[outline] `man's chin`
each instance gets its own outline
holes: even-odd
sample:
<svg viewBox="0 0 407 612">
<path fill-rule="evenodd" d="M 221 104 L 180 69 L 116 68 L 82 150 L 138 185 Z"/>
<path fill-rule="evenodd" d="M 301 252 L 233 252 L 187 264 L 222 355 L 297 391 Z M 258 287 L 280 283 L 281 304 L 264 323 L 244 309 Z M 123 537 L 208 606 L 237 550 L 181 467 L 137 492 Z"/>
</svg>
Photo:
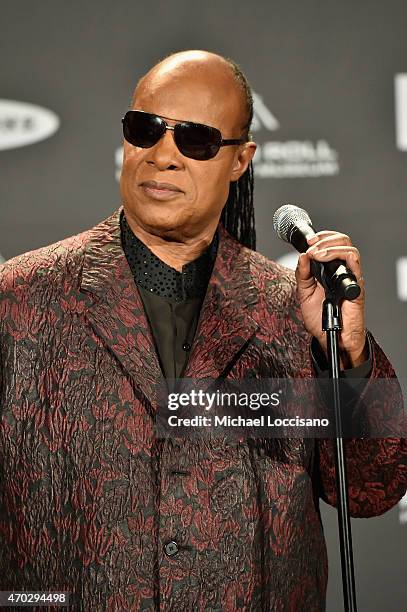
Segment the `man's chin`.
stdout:
<svg viewBox="0 0 407 612">
<path fill-rule="evenodd" d="M 147 219 L 142 219 L 142 226 L 145 231 L 152 235 L 154 235 L 169 241 L 183 242 L 187 238 L 191 237 L 195 234 L 191 229 L 191 224 L 186 220 L 178 219 L 168 220 L 168 218 L 161 219 L 159 218 L 149 218 Z"/>
<path fill-rule="evenodd" d="M 167 226 L 159 225 L 152 225 L 147 228 L 150 234 L 161 238 L 170 242 L 184 242 L 186 238 L 190 237 L 190 233 L 186 234 L 182 227 Z"/>
<path fill-rule="evenodd" d="M 175 211 L 173 205 L 164 209 L 164 205 L 159 211 L 155 207 L 141 206 L 139 203 L 136 209 L 124 204 L 127 219 L 132 229 L 137 233 L 137 228 L 151 235 L 159 237 L 168 241 L 177 242 L 184 242 L 193 238 L 200 234 L 202 228 L 202 224 L 191 218 L 191 211 L 184 210 L 179 209 Z"/>
</svg>

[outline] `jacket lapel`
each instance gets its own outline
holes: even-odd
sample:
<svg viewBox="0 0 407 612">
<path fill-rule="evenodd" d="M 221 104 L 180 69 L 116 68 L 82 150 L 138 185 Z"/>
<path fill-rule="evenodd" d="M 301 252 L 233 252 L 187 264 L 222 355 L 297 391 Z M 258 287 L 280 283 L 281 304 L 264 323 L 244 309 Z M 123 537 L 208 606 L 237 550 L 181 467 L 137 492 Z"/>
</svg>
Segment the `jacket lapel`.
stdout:
<svg viewBox="0 0 407 612">
<path fill-rule="evenodd" d="M 81 291 L 87 292 L 90 298 L 89 305 L 85 315 L 94 331 L 105 343 L 110 351 L 114 354 L 133 381 L 138 395 L 140 390 L 152 404 L 156 403 L 157 383 L 164 383 L 149 324 L 145 314 L 143 303 L 131 272 L 121 244 L 120 225 L 121 206 L 107 219 L 90 230 L 90 238 L 86 245 L 81 284 Z"/>
<path fill-rule="evenodd" d="M 228 368 L 232 366 L 247 342 L 256 332 L 258 325 L 250 315 L 251 309 L 255 308 L 257 301 L 257 290 L 252 280 L 252 275 L 250 269 L 250 252 L 231 237 L 221 225 L 219 225 L 220 237 L 217 256 L 201 311 L 196 334 L 192 348 L 189 362 L 185 373 L 185 377 L 197 379 L 215 379 L 227 372 Z"/>
</svg>

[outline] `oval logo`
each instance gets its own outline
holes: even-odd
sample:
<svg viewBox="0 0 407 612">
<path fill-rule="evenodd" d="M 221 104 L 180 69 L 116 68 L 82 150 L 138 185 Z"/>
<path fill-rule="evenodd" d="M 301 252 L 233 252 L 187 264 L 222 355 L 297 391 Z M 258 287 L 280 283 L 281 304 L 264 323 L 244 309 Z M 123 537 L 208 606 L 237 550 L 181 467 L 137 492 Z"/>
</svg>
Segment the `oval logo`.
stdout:
<svg viewBox="0 0 407 612">
<path fill-rule="evenodd" d="M 58 116 L 53 112 L 47 109 L 33 104 L 11 100 L 4 100 L 0 99 L 0 150 L 11 149 L 31 144 L 46 139 L 56 132 L 60 124 Z"/>
</svg>

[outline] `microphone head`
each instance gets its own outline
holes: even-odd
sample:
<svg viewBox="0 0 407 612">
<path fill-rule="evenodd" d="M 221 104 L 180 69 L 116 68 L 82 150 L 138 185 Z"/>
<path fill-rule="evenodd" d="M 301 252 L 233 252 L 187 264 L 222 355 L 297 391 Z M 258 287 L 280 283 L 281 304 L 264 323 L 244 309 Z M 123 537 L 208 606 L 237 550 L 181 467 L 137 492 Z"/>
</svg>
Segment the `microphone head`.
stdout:
<svg viewBox="0 0 407 612">
<path fill-rule="evenodd" d="M 280 239 L 291 244 L 291 235 L 294 229 L 300 224 L 305 224 L 312 227 L 311 219 L 306 211 L 294 205 L 283 205 L 274 212 L 273 219 L 273 227 Z"/>
</svg>

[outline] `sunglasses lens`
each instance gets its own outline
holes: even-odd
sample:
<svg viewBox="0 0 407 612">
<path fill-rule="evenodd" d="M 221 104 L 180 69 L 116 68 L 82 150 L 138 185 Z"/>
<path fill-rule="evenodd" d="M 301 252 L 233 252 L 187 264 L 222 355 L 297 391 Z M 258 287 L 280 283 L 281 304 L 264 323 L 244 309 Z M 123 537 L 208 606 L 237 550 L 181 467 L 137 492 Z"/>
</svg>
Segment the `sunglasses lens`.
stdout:
<svg viewBox="0 0 407 612">
<path fill-rule="evenodd" d="M 142 112 L 136 111 L 128 111 L 123 120 L 123 130 L 124 138 L 132 145 L 144 148 L 148 148 L 154 146 L 165 132 L 165 123 L 157 116 Z"/>
<path fill-rule="evenodd" d="M 175 125 L 174 136 L 176 145 L 182 154 L 187 157 L 198 160 L 207 160 L 213 158 L 219 151 L 222 141 L 222 137 L 220 131 L 215 128 L 201 124 L 197 124 L 189 122 L 182 122 Z M 143 148 L 149 148 L 155 145 L 164 134 L 167 128 L 164 120 L 159 116 L 139 111 L 128 111 L 123 118 L 123 130 L 124 138 L 132 145 Z"/>
<path fill-rule="evenodd" d="M 221 134 L 217 129 L 199 124 L 181 123 L 176 126 L 174 134 L 175 141 L 182 154 L 187 157 L 198 160 L 207 160 L 212 158 L 218 153 L 222 139 Z"/>
</svg>

